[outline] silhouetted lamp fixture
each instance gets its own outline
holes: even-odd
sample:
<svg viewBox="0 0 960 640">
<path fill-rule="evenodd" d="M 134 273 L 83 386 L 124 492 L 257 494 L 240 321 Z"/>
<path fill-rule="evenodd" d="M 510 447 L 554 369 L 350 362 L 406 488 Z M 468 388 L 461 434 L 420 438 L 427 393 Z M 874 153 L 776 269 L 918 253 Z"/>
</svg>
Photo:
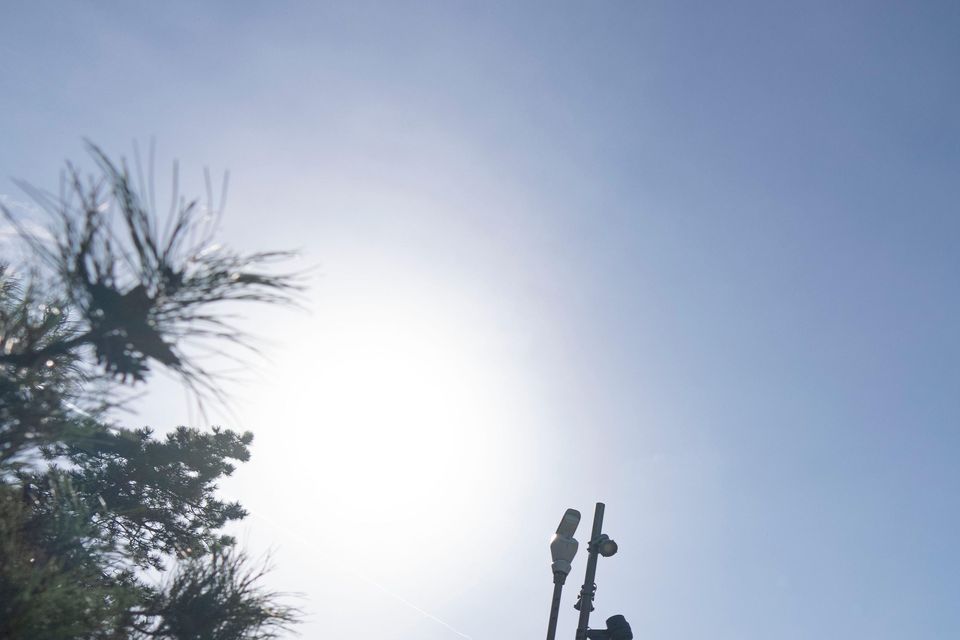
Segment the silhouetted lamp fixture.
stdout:
<svg viewBox="0 0 960 640">
<path fill-rule="evenodd" d="M 605 630 L 591 629 L 587 630 L 586 634 L 587 640 L 632 640 L 633 636 L 630 626 L 623 615 L 614 615 L 607 619 Z"/>
</svg>

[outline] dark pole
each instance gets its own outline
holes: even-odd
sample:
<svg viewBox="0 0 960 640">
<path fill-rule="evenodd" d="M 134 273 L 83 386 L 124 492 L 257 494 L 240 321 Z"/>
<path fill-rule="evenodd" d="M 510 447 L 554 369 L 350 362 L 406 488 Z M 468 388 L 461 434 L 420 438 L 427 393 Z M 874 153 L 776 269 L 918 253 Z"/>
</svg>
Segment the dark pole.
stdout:
<svg viewBox="0 0 960 640">
<path fill-rule="evenodd" d="M 554 640 L 556 632 L 562 590 L 566 575 L 554 573 L 554 585 L 552 601 L 547 634 L 547 640 Z"/>
<path fill-rule="evenodd" d="M 602 533 L 602 527 L 605 504 L 597 502 L 596 506 L 591 537 L 588 547 L 589 552 L 584 583 L 580 592 L 579 607 L 580 611 L 578 627 L 576 633 L 576 640 L 586 640 L 586 636 L 590 614 L 593 608 L 592 604 L 596 589 L 595 581 L 599 550 L 597 542 Z"/>
</svg>

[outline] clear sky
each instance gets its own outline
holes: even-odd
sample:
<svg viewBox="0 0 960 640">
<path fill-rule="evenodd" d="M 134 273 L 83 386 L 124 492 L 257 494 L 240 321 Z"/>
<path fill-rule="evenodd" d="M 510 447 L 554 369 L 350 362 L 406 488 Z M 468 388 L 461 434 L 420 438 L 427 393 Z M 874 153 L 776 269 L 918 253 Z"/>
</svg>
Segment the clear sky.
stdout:
<svg viewBox="0 0 960 640">
<path fill-rule="evenodd" d="M 245 326 L 266 339 L 269 358 L 236 395 L 241 427 L 255 430 L 254 457 L 224 489 L 255 511 L 240 532 L 252 550 L 275 549 L 272 585 L 306 595 L 304 637 L 440 640 L 543 637 L 551 590 L 547 541 L 567 506 L 584 511 L 583 542 L 595 500 L 607 502 L 607 531 L 620 542 L 620 554 L 599 564 L 596 623 L 622 612 L 642 639 L 960 638 L 960 211 L 960 5 L 955 2 L 674 2 L 6 3 L 0 14 L 0 194 L 23 200 L 9 177 L 53 187 L 63 159 L 83 159 L 83 136 L 118 156 L 155 137 L 162 180 L 173 157 L 196 180 L 204 166 L 232 172 L 224 239 L 242 249 L 299 248 L 313 272 L 306 313 L 257 310 Z M 186 419 L 181 394 L 161 383 L 139 417 L 161 429 Z M 583 551 L 565 593 L 559 636 L 572 640 Z"/>
</svg>

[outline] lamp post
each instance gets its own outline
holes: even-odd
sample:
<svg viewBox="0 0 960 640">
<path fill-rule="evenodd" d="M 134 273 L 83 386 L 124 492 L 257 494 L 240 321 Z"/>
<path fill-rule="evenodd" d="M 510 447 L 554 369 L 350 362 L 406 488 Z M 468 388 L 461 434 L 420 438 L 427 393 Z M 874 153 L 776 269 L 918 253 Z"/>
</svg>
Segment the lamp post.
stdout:
<svg viewBox="0 0 960 640">
<path fill-rule="evenodd" d="M 596 590 L 595 577 L 599 553 L 598 540 L 602 534 L 602 526 L 605 507 L 604 503 L 596 503 L 592 532 L 588 548 L 588 557 L 585 576 L 585 580 L 580 592 L 578 601 L 575 606 L 580 612 L 576 636 L 576 640 L 586 640 L 586 635 L 590 614 L 593 610 L 593 602 Z"/>
<path fill-rule="evenodd" d="M 578 549 L 578 542 L 573 537 L 581 518 L 580 512 L 574 509 L 567 509 L 550 544 L 554 587 L 547 634 L 547 640 L 554 640 L 555 636 L 562 590 L 566 577 L 572 569 L 571 563 Z"/>
<path fill-rule="evenodd" d="M 588 555 L 585 578 L 575 608 L 580 611 L 575 640 L 632 640 L 633 636 L 629 625 L 623 615 L 615 615 L 607 619 L 607 626 L 606 630 L 588 629 L 590 613 L 594 610 L 593 603 L 596 591 L 596 570 L 599 556 L 610 557 L 618 552 L 618 544 L 602 532 L 605 504 L 596 503 L 592 532 L 588 547 Z M 553 559 L 554 583 L 554 590 L 547 636 L 547 640 L 554 640 L 556 629 L 562 586 L 571 568 L 570 564 L 577 550 L 578 542 L 572 538 L 580 519 L 580 513 L 573 509 L 568 509 L 550 544 Z"/>
</svg>

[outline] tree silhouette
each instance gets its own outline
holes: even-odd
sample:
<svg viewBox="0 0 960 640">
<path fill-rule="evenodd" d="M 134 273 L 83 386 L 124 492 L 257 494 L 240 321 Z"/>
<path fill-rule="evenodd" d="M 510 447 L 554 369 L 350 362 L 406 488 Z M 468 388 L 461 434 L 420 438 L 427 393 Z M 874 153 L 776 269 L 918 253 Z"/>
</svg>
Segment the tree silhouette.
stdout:
<svg viewBox="0 0 960 640">
<path fill-rule="evenodd" d="M 112 419 L 122 390 L 145 381 L 153 370 L 162 368 L 177 374 L 201 403 L 224 398 L 216 376 L 201 365 L 198 354 L 223 351 L 224 342 L 248 346 L 243 334 L 228 323 L 221 302 L 289 303 L 299 287 L 295 275 L 273 273 L 272 264 L 291 255 L 285 252 L 237 254 L 214 244 L 219 214 L 208 195 L 207 206 L 181 198 L 174 183 L 171 211 L 162 231 L 151 189 L 135 183 L 125 162 L 114 163 L 97 147 L 89 145 L 98 173 L 87 178 L 69 164 L 58 196 L 21 185 L 50 216 L 48 234 L 37 233 L 5 207 L 2 212 L 37 259 L 18 276 L 9 265 L 0 265 L 0 638 L 149 638 L 231 640 L 271 638 L 297 621 L 297 610 L 283 604 L 283 596 L 258 586 L 265 570 L 251 562 L 222 531 L 224 526 L 247 515 L 241 505 L 216 498 L 217 482 L 248 458 L 253 435 L 215 427 L 206 431 L 181 425 L 160 439 L 148 428 L 128 429 Z"/>
</svg>

